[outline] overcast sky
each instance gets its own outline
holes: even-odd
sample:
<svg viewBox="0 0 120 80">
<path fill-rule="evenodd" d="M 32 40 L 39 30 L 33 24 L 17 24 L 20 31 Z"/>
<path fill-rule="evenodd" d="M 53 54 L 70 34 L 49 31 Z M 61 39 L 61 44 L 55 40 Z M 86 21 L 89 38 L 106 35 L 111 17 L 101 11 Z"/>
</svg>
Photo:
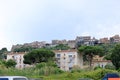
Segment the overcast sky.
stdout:
<svg viewBox="0 0 120 80">
<path fill-rule="evenodd" d="M 45 41 L 49 42 L 54 39 L 58 39 L 60 40 L 65 39 L 69 40 L 70 39 L 75 39 L 77 35 L 78 36 L 90 36 L 98 38 L 107 37 L 108 37 L 112 36 L 116 34 L 120 34 L 120 0 L 0 0 L 0 48 L 5 47 L 9 48 L 10 49 L 12 45 L 27 43 L 35 41 Z"/>
</svg>

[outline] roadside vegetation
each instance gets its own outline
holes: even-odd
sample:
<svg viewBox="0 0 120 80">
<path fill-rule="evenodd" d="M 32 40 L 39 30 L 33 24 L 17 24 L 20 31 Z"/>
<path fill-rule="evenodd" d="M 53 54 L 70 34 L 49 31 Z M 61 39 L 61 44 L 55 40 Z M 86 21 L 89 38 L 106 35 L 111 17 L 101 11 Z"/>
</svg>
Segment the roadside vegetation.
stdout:
<svg viewBox="0 0 120 80">
<path fill-rule="evenodd" d="M 53 66 L 49 66 L 45 63 L 44 63 L 40 64 L 40 65 L 33 68 L 28 68 L 20 70 L 21 69 L 16 69 L 12 67 L 11 68 L 7 68 L 3 66 L 0 66 L 0 76 L 8 75 L 12 76 L 10 75 L 14 76 L 18 75 L 21 76 L 25 76 L 29 78 L 33 78 L 45 80 L 76 80 L 80 78 L 91 78 L 95 80 L 101 80 L 106 73 L 120 73 L 116 70 L 105 69 L 99 68 L 98 68 L 94 70 L 79 70 L 68 72 L 61 71 L 61 70 L 54 66 L 53 68 Z"/>
</svg>

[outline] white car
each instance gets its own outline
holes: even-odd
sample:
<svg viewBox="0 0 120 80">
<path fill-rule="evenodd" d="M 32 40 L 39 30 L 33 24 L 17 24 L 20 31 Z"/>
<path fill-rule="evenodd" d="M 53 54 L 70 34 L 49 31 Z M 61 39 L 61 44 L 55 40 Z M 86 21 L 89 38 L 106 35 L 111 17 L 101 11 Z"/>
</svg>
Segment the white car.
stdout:
<svg viewBox="0 0 120 80">
<path fill-rule="evenodd" d="M 0 76 L 0 80 L 28 80 L 28 78 L 23 76 Z"/>
</svg>

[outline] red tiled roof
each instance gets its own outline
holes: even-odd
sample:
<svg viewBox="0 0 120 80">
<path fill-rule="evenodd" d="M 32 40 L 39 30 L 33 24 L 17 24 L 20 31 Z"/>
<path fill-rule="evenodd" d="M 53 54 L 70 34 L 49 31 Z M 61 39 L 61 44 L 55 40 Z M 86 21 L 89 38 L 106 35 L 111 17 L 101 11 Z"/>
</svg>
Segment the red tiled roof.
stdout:
<svg viewBox="0 0 120 80">
<path fill-rule="evenodd" d="M 28 52 L 11 52 L 6 55 L 18 54 L 26 54 Z"/>
<path fill-rule="evenodd" d="M 100 61 L 91 61 L 94 62 L 112 62 L 109 60 L 102 60 Z"/>
</svg>

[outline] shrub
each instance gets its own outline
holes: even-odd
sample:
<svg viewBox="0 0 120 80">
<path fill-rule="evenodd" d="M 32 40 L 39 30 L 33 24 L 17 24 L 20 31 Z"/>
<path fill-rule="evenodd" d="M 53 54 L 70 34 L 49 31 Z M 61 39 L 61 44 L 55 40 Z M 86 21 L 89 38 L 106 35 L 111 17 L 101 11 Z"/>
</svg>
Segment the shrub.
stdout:
<svg viewBox="0 0 120 80">
<path fill-rule="evenodd" d="M 81 68 L 77 65 L 74 65 L 71 71 L 72 73 L 75 72 L 81 72 Z"/>
<path fill-rule="evenodd" d="M 96 66 L 94 69 L 94 70 L 101 69 L 103 69 L 99 66 Z"/>
<path fill-rule="evenodd" d="M 112 64 L 108 64 L 104 67 L 107 69 L 115 70 L 115 66 Z"/>
</svg>

